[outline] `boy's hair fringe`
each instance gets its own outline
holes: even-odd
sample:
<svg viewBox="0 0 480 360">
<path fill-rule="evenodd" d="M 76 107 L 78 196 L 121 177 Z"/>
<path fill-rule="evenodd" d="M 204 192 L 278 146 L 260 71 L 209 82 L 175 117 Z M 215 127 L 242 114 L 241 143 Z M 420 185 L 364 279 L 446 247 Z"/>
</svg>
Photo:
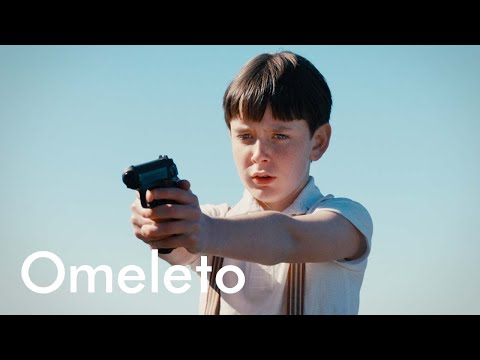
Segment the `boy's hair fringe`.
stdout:
<svg viewBox="0 0 480 360">
<path fill-rule="evenodd" d="M 329 122 L 332 104 L 331 92 L 323 76 L 310 61 L 299 55 L 289 51 L 270 54 L 266 53 L 258 55 L 246 63 L 226 89 L 223 100 L 224 117 L 229 130 L 231 121 L 236 118 L 260 122 L 268 105 L 271 106 L 273 118 L 284 121 L 290 121 L 303 119 L 307 121 L 311 135 L 322 125 Z"/>
</svg>

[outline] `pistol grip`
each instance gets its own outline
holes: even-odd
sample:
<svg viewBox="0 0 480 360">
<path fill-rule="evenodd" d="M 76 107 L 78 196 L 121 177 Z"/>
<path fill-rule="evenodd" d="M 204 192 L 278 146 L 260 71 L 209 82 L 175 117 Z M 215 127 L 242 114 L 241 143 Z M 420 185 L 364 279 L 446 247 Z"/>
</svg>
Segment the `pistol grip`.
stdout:
<svg viewBox="0 0 480 360">
<path fill-rule="evenodd" d="M 146 189 L 139 189 L 141 204 L 143 208 L 149 208 L 148 204 L 146 200 Z"/>
<path fill-rule="evenodd" d="M 147 203 L 146 198 L 146 189 L 139 189 L 141 204 L 143 208 L 152 208 L 162 204 L 173 203 L 175 203 L 175 201 L 163 200 L 155 200 L 151 203 Z M 158 253 L 163 254 L 168 254 L 172 252 L 174 250 L 171 248 L 166 248 L 162 249 L 158 249 Z"/>
</svg>

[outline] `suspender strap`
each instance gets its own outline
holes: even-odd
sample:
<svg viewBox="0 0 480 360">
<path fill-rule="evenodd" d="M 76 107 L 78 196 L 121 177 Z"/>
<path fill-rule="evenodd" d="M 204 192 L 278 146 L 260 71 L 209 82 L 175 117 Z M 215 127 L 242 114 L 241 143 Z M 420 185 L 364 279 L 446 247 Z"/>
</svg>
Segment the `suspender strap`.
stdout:
<svg viewBox="0 0 480 360">
<path fill-rule="evenodd" d="M 212 269 L 209 280 L 209 287 L 207 292 L 206 305 L 204 315 L 220 315 L 220 291 L 215 281 L 217 272 L 219 271 L 223 264 L 223 257 L 213 256 L 212 263 Z"/>
<path fill-rule="evenodd" d="M 292 263 L 289 268 L 287 282 L 287 311 L 288 315 L 304 315 L 304 296 L 305 274 L 305 263 Z"/>
<path fill-rule="evenodd" d="M 289 267 L 287 278 L 287 315 L 303 315 L 304 311 L 304 295 L 305 273 L 305 263 L 292 263 Z M 213 256 L 212 263 L 212 269 L 209 280 L 209 287 L 207 292 L 206 305 L 204 315 L 220 315 L 220 291 L 216 284 L 216 275 L 223 264 L 223 257 Z"/>
</svg>

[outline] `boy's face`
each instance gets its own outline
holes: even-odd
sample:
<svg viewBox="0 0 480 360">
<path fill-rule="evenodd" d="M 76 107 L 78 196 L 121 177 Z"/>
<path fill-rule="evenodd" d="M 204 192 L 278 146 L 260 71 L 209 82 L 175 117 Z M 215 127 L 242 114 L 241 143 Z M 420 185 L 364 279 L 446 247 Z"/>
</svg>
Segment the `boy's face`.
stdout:
<svg viewBox="0 0 480 360">
<path fill-rule="evenodd" d="M 241 180 L 245 187 L 257 200 L 265 210 L 282 211 L 292 203 L 304 187 L 308 181 L 310 160 L 318 160 L 326 149 L 330 135 L 330 128 L 327 124 L 318 129 L 312 138 L 306 120 L 286 121 L 275 120 L 272 116 L 271 109 L 268 105 L 261 122 L 236 119 L 231 121 L 231 136 L 233 156 Z"/>
</svg>

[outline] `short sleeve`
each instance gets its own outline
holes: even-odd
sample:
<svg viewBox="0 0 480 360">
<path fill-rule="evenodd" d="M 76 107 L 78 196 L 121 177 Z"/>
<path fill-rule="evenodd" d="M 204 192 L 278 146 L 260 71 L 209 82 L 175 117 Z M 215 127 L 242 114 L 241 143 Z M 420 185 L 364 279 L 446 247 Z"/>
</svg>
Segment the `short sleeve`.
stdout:
<svg viewBox="0 0 480 360">
<path fill-rule="evenodd" d="M 360 232 L 364 237 L 367 243 L 367 249 L 361 257 L 353 260 L 337 260 L 336 263 L 349 269 L 355 271 L 361 271 L 365 269 L 368 257 L 370 253 L 373 230 L 373 223 L 370 215 L 366 208 L 359 203 L 347 198 L 334 198 L 332 197 L 318 203 L 318 204 L 313 212 L 322 211 L 329 211 L 334 212 L 343 216 L 353 224 Z"/>
<path fill-rule="evenodd" d="M 219 205 L 208 204 L 200 205 L 200 208 L 203 213 L 211 217 L 225 217 L 230 208 L 230 207 L 227 203 L 217 204 Z"/>
</svg>

